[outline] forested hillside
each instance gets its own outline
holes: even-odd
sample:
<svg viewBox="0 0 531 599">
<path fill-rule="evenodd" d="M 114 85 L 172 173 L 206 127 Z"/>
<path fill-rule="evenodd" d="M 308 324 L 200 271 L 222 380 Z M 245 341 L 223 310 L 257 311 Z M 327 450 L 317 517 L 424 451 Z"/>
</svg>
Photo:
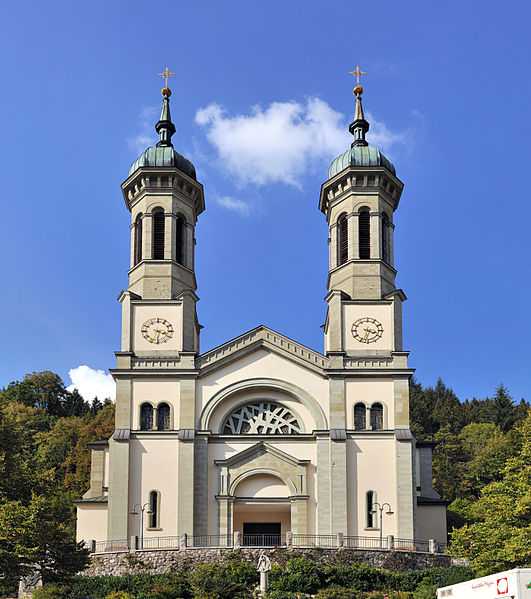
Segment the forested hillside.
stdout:
<svg viewBox="0 0 531 599">
<path fill-rule="evenodd" d="M 23 381 L 11 383 L 0 391 L 0 585 L 10 585 L 34 563 L 42 567 L 45 580 L 57 580 L 81 567 L 86 559 L 86 552 L 74 543 L 74 511 L 71 500 L 81 497 L 89 486 L 90 456 L 86 442 L 108 438 L 114 429 L 114 405 L 108 400 L 87 402 L 75 391 L 69 392 L 58 375 L 50 372 L 28 374 Z M 531 418 L 527 401 L 514 403 L 505 387 L 499 386 L 491 398 L 461 401 L 440 379 L 434 387 L 423 388 L 416 380 L 411 383 L 411 428 L 417 438 L 437 442 L 434 452 L 434 486 L 450 504 L 448 513 L 453 551 L 470 559 L 480 573 L 531 562 Z"/>
</svg>

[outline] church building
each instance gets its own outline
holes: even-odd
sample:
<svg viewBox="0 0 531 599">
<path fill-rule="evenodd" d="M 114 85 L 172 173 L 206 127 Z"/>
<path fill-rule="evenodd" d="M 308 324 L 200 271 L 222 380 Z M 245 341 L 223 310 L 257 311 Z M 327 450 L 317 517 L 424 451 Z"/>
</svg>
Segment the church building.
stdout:
<svg viewBox="0 0 531 599">
<path fill-rule="evenodd" d="M 103 541 L 187 535 L 197 539 L 211 535 L 230 540 L 236 532 L 253 544 L 281 544 L 286 535 L 337 535 L 379 538 L 381 533 L 403 539 L 432 539 L 446 543 L 446 506 L 432 487 L 432 444 L 415 439 L 409 429 L 409 381 L 412 374 L 402 342 L 402 305 L 406 294 L 395 286 L 396 271 L 393 257 L 394 217 L 403 189 L 394 167 L 378 148 L 367 145 L 366 136 L 369 126 L 362 109 L 362 87 L 357 83 L 351 146 L 331 163 L 317 203 L 329 226 L 329 258 L 323 352 L 316 351 L 262 325 L 204 353 L 200 353 L 200 327 L 196 311 L 195 226 L 205 207 L 204 191 L 192 163 L 175 150 L 171 139 L 176 130 L 170 115 L 170 88 L 164 87 L 161 116 L 155 127 L 160 139 L 133 163 L 121 190 L 131 217 L 129 287 L 118 296 L 122 306 L 122 338 L 116 366 L 111 372 L 116 382 L 116 430 L 110 439 L 90 444 L 92 453 L 90 488 L 77 503 L 77 539 Z"/>
</svg>

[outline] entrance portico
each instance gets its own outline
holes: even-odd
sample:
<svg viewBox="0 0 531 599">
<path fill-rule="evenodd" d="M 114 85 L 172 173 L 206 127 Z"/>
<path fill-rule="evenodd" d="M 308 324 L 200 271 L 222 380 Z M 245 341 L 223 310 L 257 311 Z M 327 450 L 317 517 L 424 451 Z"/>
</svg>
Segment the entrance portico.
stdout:
<svg viewBox="0 0 531 599">
<path fill-rule="evenodd" d="M 219 535 L 229 535 L 235 532 L 245 535 L 283 535 L 289 531 L 299 534 L 307 534 L 307 502 L 306 481 L 308 460 L 299 460 L 280 450 L 264 442 L 260 442 L 226 460 L 216 460 L 215 464 L 220 468 L 221 493 L 216 497 L 219 507 Z"/>
</svg>

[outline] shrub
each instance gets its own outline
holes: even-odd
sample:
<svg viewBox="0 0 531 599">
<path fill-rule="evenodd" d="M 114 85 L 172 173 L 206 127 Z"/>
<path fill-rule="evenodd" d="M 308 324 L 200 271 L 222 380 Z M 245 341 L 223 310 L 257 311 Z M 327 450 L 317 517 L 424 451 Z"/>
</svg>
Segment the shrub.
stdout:
<svg viewBox="0 0 531 599">
<path fill-rule="evenodd" d="M 417 589 L 414 594 L 414 599 L 437 599 L 437 590 L 438 586 L 437 585 L 421 583 Z"/>
<path fill-rule="evenodd" d="M 48 584 L 42 587 L 38 587 L 33 593 L 32 597 L 36 599 L 69 599 L 71 590 L 69 586 L 58 584 Z"/>
<path fill-rule="evenodd" d="M 362 591 L 356 590 L 351 588 L 339 587 L 332 587 L 334 586 L 324 589 L 320 589 L 315 596 L 315 599 L 365 599 L 366 593 Z"/>
<path fill-rule="evenodd" d="M 269 590 L 266 595 L 267 599 L 305 599 L 306 595 L 301 593 L 285 591 L 273 590 Z"/>
<path fill-rule="evenodd" d="M 349 588 L 362 591 L 381 590 L 389 588 L 394 588 L 395 576 L 391 573 L 380 570 L 364 563 L 353 563 L 353 564 L 337 566 L 329 566 L 324 569 L 325 584 L 329 585 Z"/>
<path fill-rule="evenodd" d="M 368 599 L 412 599 L 411 593 L 404 591 L 399 591 L 391 590 L 389 591 L 375 591 L 367 594 L 366 597 Z"/>
<path fill-rule="evenodd" d="M 105 599 L 135 599 L 135 598 L 132 594 L 122 591 L 116 591 L 107 595 Z"/>
<path fill-rule="evenodd" d="M 273 565 L 270 575 L 270 586 L 271 590 L 292 592 L 297 593 L 313 593 L 322 586 L 323 570 L 321 566 L 305 557 L 292 557 L 283 566 Z"/>
<path fill-rule="evenodd" d="M 189 575 L 189 580 L 194 599 L 235 599 L 248 597 L 249 593 L 242 584 L 234 581 L 230 578 L 230 571 L 228 567 L 213 563 L 211 564 L 201 564 L 191 571 Z"/>
</svg>

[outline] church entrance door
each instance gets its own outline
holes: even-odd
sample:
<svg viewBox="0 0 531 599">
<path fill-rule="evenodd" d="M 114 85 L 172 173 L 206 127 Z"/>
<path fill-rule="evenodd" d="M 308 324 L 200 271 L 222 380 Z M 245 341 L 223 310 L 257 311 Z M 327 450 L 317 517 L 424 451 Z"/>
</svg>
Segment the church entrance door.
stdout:
<svg viewBox="0 0 531 599">
<path fill-rule="evenodd" d="M 243 522 L 243 535 L 242 544 L 245 546 L 276 546 L 281 544 L 281 522 L 267 522 L 263 523 L 259 522 Z"/>
</svg>

